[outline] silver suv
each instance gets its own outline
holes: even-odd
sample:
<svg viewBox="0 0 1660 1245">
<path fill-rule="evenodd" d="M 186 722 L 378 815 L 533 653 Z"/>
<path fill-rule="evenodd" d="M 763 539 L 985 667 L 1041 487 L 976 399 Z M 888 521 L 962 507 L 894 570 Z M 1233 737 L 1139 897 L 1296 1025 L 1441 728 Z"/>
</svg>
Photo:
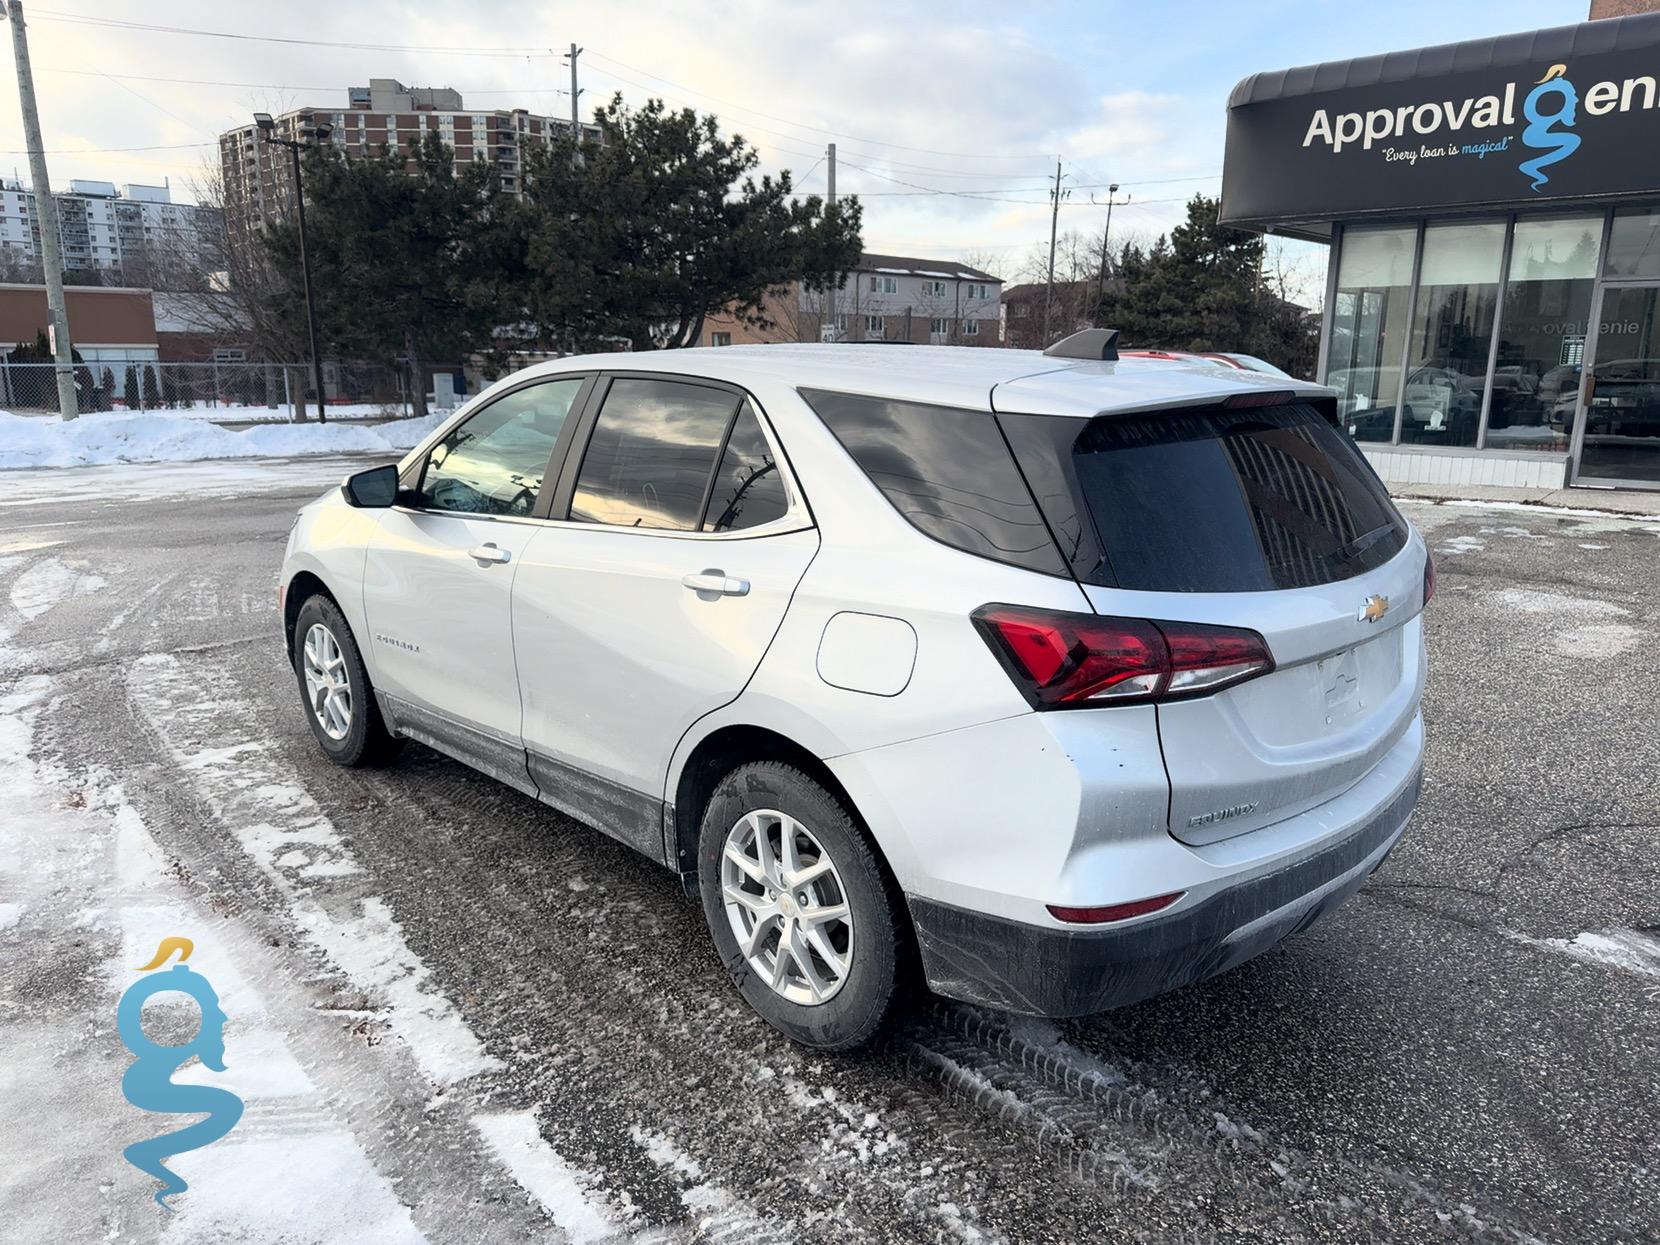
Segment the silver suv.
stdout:
<svg viewBox="0 0 1660 1245">
<path fill-rule="evenodd" d="M 1428 552 L 1341 428 L 1332 390 L 1229 368 L 1116 357 L 1112 333 L 1093 329 L 1046 351 L 846 345 L 763 346 L 567 358 L 521 371 L 468 403 L 399 464 L 361 472 L 303 510 L 290 538 L 279 588 L 287 643 L 312 730 L 328 757 L 346 766 L 386 757 L 403 738 L 424 743 L 604 831 L 676 871 L 702 904 L 721 962 L 750 1006 L 793 1039 L 832 1049 L 865 1041 L 916 981 L 954 998 L 1054 1017 L 1111 1009 L 1226 970 L 1301 929 L 1353 893 L 1399 839 L 1419 793 L 1425 660 L 1420 615 L 1433 587 Z"/>
</svg>

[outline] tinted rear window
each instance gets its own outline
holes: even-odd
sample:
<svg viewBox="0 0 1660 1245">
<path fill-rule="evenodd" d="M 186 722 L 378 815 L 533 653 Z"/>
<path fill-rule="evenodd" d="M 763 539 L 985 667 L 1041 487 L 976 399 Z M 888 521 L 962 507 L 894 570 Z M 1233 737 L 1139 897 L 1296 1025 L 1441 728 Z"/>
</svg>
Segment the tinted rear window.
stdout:
<svg viewBox="0 0 1660 1245">
<path fill-rule="evenodd" d="M 915 527 L 938 541 L 970 553 L 1049 574 L 1065 575 L 1066 569 L 991 413 L 824 391 L 801 390 L 802 395 L 892 505 Z"/>
<path fill-rule="evenodd" d="M 1391 559 L 1406 543 L 1407 529 L 1379 481 L 1351 441 L 1308 403 L 1242 409 L 1206 408 L 1088 420 L 1026 415 L 999 415 L 1014 451 L 1079 578 L 1090 583 L 1153 591 L 1258 591 L 1319 585 L 1360 575 Z"/>
</svg>

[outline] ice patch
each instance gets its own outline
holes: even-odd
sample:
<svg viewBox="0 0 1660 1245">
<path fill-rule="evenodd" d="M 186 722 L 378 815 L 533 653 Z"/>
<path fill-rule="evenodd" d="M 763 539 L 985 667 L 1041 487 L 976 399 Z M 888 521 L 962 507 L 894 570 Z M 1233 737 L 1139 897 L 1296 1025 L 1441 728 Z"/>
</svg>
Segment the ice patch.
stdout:
<svg viewBox="0 0 1660 1245">
<path fill-rule="evenodd" d="M 1486 547 L 1485 543 L 1477 537 L 1468 535 L 1451 536 L 1438 547 L 1437 552 L 1453 555 L 1471 553 L 1483 551 Z"/>
<path fill-rule="evenodd" d="M 1574 658 L 1607 659 L 1618 657 L 1637 647 L 1642 638 L 1642 633 L 1638 628 L 1623 623 L 1586 624 L 1562 632 L 1555 637 L 1553 643 L 1558 651 Z"/>
<path fill-rule="evenodd" d="M 77 570 L 56 558 L 49 558 L 33 564 L 17 576 L 13 583 L 10 594 L 12 605 L 25 620 L 32 620 L 71 596 L 87 594 L 101 589 L 105 582 L 101 577 Z"/>
<path fill-rule="evenodd" d="M 13 902 L 0 903 L 0 931 L 8 930 L 19 925 L 24 908 L 21 903 Z"/>
<path fill-rule="evenodd" d="M 1610 617 L 1626 617 L 1631 611 L 1610 602 L 1545 591 L 1508 588 L 1494 594 L 1495 599 L 1506 611 L 1532 615 L 1568 615 Z"/>
<path fill-rule="evenodd" d="M 1585 550 L 1597 551 L 1606 550 L 1609 546 L 1598 543 L 1579 543 L 1578 547 Z"/>
<path fill-rule="evenodd" d="M 620 1233 L 616 1215 L 599 1189 L 601 1182 L 592 1174 L 569 1165 L 542 1137 L 532 1111 L 473 1115 L 472 1123 L 510 1175 L 543 1209 L 574 1245 L 587 1245 L 613 1238 Z"/>
<path fill-rule="evenodd" d="M 1642 931 L 1620 928 L 1610 928 L 1605 930 L 1583 932 L 1570 939 L 1555 938 L 1537 939 L 1506 930 L 1506 936 L 1517 942 L 1558 953 L 1579 961 L 1612 967 L 1634 975 L 1660 980 L 1660 939 L 1654 931 Z"/>
</svg>

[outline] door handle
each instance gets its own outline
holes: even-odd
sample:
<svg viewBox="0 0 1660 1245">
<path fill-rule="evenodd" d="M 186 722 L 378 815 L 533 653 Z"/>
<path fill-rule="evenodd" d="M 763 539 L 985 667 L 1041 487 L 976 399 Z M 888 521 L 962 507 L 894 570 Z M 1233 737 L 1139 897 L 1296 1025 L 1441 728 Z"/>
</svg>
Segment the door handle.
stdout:
<svg viewBox="0 0 1660 1245">
<path fill-rule="evenodd" d="M 495 543 L 491 542 L 475 548 L 469 551 L 469 555 L 482 565 L 508 563 L 511 559 L 511 551 L 499 548 Z"/>
<path fill-rule="evenodd" d="M 707 569 L 701 573 L 685 575 L 682 580 L 683 586 L 700 594 L 708 593 L 729 596 L 746 596 L 750 589 L 750 582 L 744 579 L 726 576 L 720 569 Z"/>
</svg>

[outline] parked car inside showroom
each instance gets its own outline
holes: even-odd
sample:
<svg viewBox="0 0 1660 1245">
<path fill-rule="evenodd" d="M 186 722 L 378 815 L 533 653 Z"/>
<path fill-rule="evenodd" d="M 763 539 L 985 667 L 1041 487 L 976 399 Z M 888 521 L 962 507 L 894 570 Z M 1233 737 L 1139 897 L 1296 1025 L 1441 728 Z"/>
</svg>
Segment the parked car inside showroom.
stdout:
<svg viewBox="0 0 1660 1245">
<path fill-rule="evenodd" d="M 1220 973 L 1302 929 L 1353 893 L 1400 839 L 1417 798 L 1423 750 L 1423 609 L 1434 585 L 1428 551 L 1341 427 L 1331 389 L 1215 364 L 1117 357 L 1114 333 L 1088 329 L 1043 352 L 838 344 L 760 346 L 564 358 L 514 374 L 471 401 L 398 464 L 361 472 L 300 511 L 280 575 L 283 629 L 309 725 L 326 756 L 345 766 L 384 760 L 404 738 L 436 748 L 619 839 L 675 871 L 702 905 L 720 963 L 754 1011 L 797 1041 L 834 1049 L 865 1042 L 919 985 L 957 999 L 1048 1016 L 1093 1014 Z"/>
</svg>

